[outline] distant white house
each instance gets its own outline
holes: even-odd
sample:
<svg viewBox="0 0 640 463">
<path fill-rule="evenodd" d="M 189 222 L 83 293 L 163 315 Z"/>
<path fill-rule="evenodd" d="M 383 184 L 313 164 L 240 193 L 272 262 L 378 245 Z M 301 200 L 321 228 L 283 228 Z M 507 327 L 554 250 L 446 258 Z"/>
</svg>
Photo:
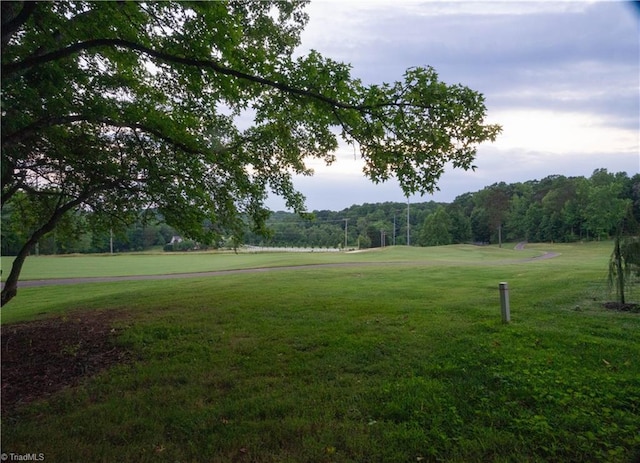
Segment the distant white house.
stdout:
<svg viewBox="0 0 640 463">
<path fill-rule="evenodd" d="M 177 235 L 173 235 L 169 244 L 173 244 L 180 243 L 183 241 L 182 237 Z"/>
</svg>

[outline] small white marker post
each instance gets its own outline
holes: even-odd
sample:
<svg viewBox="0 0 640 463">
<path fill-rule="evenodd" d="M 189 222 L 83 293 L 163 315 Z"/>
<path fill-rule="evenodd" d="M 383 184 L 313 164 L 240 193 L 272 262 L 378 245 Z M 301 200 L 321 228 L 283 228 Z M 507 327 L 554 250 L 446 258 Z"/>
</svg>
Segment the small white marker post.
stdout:
<svg viewBox="0 0 640 463">
<path fill-rule="evenodd" d="M 499 282 L 500 299 L 501 305 L 502 323 L 506 324 L 510 322 L 510 314 L 509 297 L 508 282 Z"/>
</svg>

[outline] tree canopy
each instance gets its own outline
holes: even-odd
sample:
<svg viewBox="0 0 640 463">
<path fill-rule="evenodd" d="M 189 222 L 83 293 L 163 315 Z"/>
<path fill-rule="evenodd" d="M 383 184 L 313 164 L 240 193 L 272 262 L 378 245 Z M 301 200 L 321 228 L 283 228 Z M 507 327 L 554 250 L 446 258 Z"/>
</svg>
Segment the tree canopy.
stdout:
<svg viewBox="0 0 640 463">
<path fill-rule="evenodd" d="M 307 19 L 303 2 L 260 1 L 190 2 L 26 2 L 2 1 L 2 206 L 19 192 L 38 205 L 38 222 L 31 225 L 2 293 L 2 305 L 15 296 L 21 265 L 40 237 L 53 230 L 66 214 L 79 209 L 92 211 L 101 226 L 110 227 L 133 220 L 138 210 L 151 206 L 186 235 L 204 242 L 222 235 L 241 237 L 247 217 L 254 230 L 263 231 L 268 213 L 264 202 L 270 192 L 283 196 L 293 211 L 304 211 L 304 197 L 294 189 L 292 175 L 311 174 L 305 163 L 310 157 L 332 162 L 339 138 L 355 145 L 365 162 L 365 174 L 376 183 L 396 177 L 405 192 L 433 192 L 446 165 L 471 169 L 478 144 L 496 137 L 501 127 L 484 123 L 486 112 L 483 95 L 462 85 L 445 85 L 431 66 L 409 68 L 398 82 L 367 86 L 351 75 L 350 65 L 326 58 L 313 51 L 303 56 L 296 52 Z"/>
</svg>

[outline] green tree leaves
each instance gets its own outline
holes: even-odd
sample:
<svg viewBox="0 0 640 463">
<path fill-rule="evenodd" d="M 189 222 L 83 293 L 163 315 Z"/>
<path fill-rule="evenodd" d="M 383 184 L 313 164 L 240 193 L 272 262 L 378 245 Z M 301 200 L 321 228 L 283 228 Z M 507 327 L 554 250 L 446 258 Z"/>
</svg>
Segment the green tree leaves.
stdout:
<svg viewBox="0 0 640 463">
<path fill-rule="evenodd" d="M 469 170 L 478 144 L 495 139 L 501 127 L 484 124 L 486 110 L 482 95 L 463 86 L 444 84 L 431 67 L 409 69 L 398 83 L 367 86 L 352 76 L 350 66 L 324 57 L 316 52 L 293 58 L 307 20 L 303 2 L 187 2 L 2 2 L 2 193 L 4 202 L 21 190 L 37 199 L 41 187 L 57 194 L 58 209 L 41 223 L 54 227 L 62 214 L 80 208 L 101 213 L 107 222 L 131 221 L 130 211 L 153 207 L 187 236 L 203 241 L 230 235 L 241 238 L 247 216 L 255 229 L 264 231 L 267 212 L 264 202 L 270 191 L 282 196 L 294 211 L 304 211 L 304 197 L 293 187 L 293 174 L 310 173 L 305 161 L 314 157 L 332 163 L 339 136 L 358 147 L 366 163 L 365 174 L 377 183 L 396 176 L 405 193 L 434 191 L 446 164 Z"/>
<path fill-rule="evenodd" d="M 396 176 L 404 193 L 432 193 L 437 187 L 437 181 L 442 174 L 447 163 L 464 170 L 471 168 L 477 144 L 489 140 L 495 140 L 501 129 L 495 125 L 483 125 L 486 109 L 483 96 L 461 85 L 450 86 L 438 80 L 437 72 L 431 67 L 410 69 L 405 73 L 403 81 L 368 88 L 363 99 L 366 109 L 348 133 L 359 145 L 363 157 L 366 161 L 365 173 L 377 182 Z"/>
<path fill-rule="evenodd" d="M 434 213 L 427 216 L 422 227 L 420 234 L 420 245 L 427 246 L 434 246 L 447 245 L 452 243 L 452 237 L 450 230 L 452 227 L 452 223 L 451 219 L 443 206 L 439 206 Z"/>
</svg>

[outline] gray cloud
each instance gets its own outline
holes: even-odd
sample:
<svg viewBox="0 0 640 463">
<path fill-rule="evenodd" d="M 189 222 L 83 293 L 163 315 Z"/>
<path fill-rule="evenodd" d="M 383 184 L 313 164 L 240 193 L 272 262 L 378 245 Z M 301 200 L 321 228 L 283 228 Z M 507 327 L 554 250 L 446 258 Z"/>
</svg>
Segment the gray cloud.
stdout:
<svg viewBox="0 0 640 463">
<path fill-rule="evenodd" d="M 324 55 L 353 64 L 353 75 L 368 83 L 399 80 L 406 68 L 431 64 L 445 82 L 462 84 L 484 93 L 489 113 L 506 117 L 514 111 L 577 115 L 580 121 L 597 121 L 599 128 L 612 128 L 611 141 L 617 141 L 622 131 L 633 146 L 621 153 L 618 144 L 610 151 L 589 150 L 588 154 L 572 149 L 542 151 L 536 146 L 481 146 L 478 153 L 476 172 L 448 170 L 440 181 L 441 192 L 424 200 L 452 201 L 457 195 L 501 181 L 510 182 L 538 179 L 552 174 L 589 176 L 595 168 L 606 168 L 614 172 L 625 171 L 632 175 L 640 171 L 638 136 L 640 125 L 640 69 L 639 14 L 629 2 L 427 2 L 423 4 L 400 2 L 326 2 L 315 0 L 310 6 L 311 21 L 303 39 L 303 47 L 316 49 Z M 309 208 L 340 209 L 355 203 L 404 200 L 397 184 L 373 185 L 361 176 L 323 173 L 300 181 L 299 186 L 307 196 Z M 558 145 L 569 145 L 557 132 Z M 512 121 L 494 120 L 508 127 Z M 540 131 L 540 137 L 552 136 Z M 543 129 L 531 127 L 533 133 Z"/>
<path fill-rule="evenodd" d="M 617 118 L 623 121 L 637 114 L 638 70 L 639 45 L 637 20 L 627 5 L 620 3 L 595 3 L 582 12 L 570 13 L 544 13 L 521 15 L 402 16 L 391 11 L 390 16 L 372 15 L 360 25 L 362 36 L 358 54 L 334 44 L 338 54 L 344 54 L 354 66 L 354 73 L 370 83 L 397 79 L 407 67 L 418 65 L 433 65 L 446 82 L 465 84 L 484 93 L 490 104 L 505 106 L 519 105 L 536 107 L 571 106 L 576 109 L 587 110 L 591 104 L 594 112 L 612 114 L 624 109 L 627 115 Z M 568 98 L 558 99 L 560 94 L 572 95 Z"/>
<path fill-rule="evenodd" d="M 564 153 L 560 155 L 519 149 L 499 150 L 490 146 L 480 148 L 476 162 L 478 169 L 466 171 L 458 169 L 448 169 L 439 182 L 440 190 L 431 195 L 414 195 L 409 198 L 411 202 L 435 201 L 450 203 L 458 196 L 468 192 L 474 192 L 496 183 L 503 182 L 512 183 L 539 180 L 550 175 L 579 176 L 589 177 L 594 170 L 605 167 L 611 172 L 627 172 L 630 176 L 638 172 L 639 162 L 638 156 L 630 153 L 618 153 L 614 152 L 586 154 L 579 152 Z M 350 175 L 334 174 L 329 170 L 312 177 L 298 177 L 294 183 L 307 198 L 308 210 L 341 210 L 353 204 L 384 202 L 405 202 L 406 198 L 395 180 L 380 184 L 374 184 L 355 171 Z M 268 203 L 273 210 L 285 210 L 284 202 L 272 197 Z"/>
</svg>

